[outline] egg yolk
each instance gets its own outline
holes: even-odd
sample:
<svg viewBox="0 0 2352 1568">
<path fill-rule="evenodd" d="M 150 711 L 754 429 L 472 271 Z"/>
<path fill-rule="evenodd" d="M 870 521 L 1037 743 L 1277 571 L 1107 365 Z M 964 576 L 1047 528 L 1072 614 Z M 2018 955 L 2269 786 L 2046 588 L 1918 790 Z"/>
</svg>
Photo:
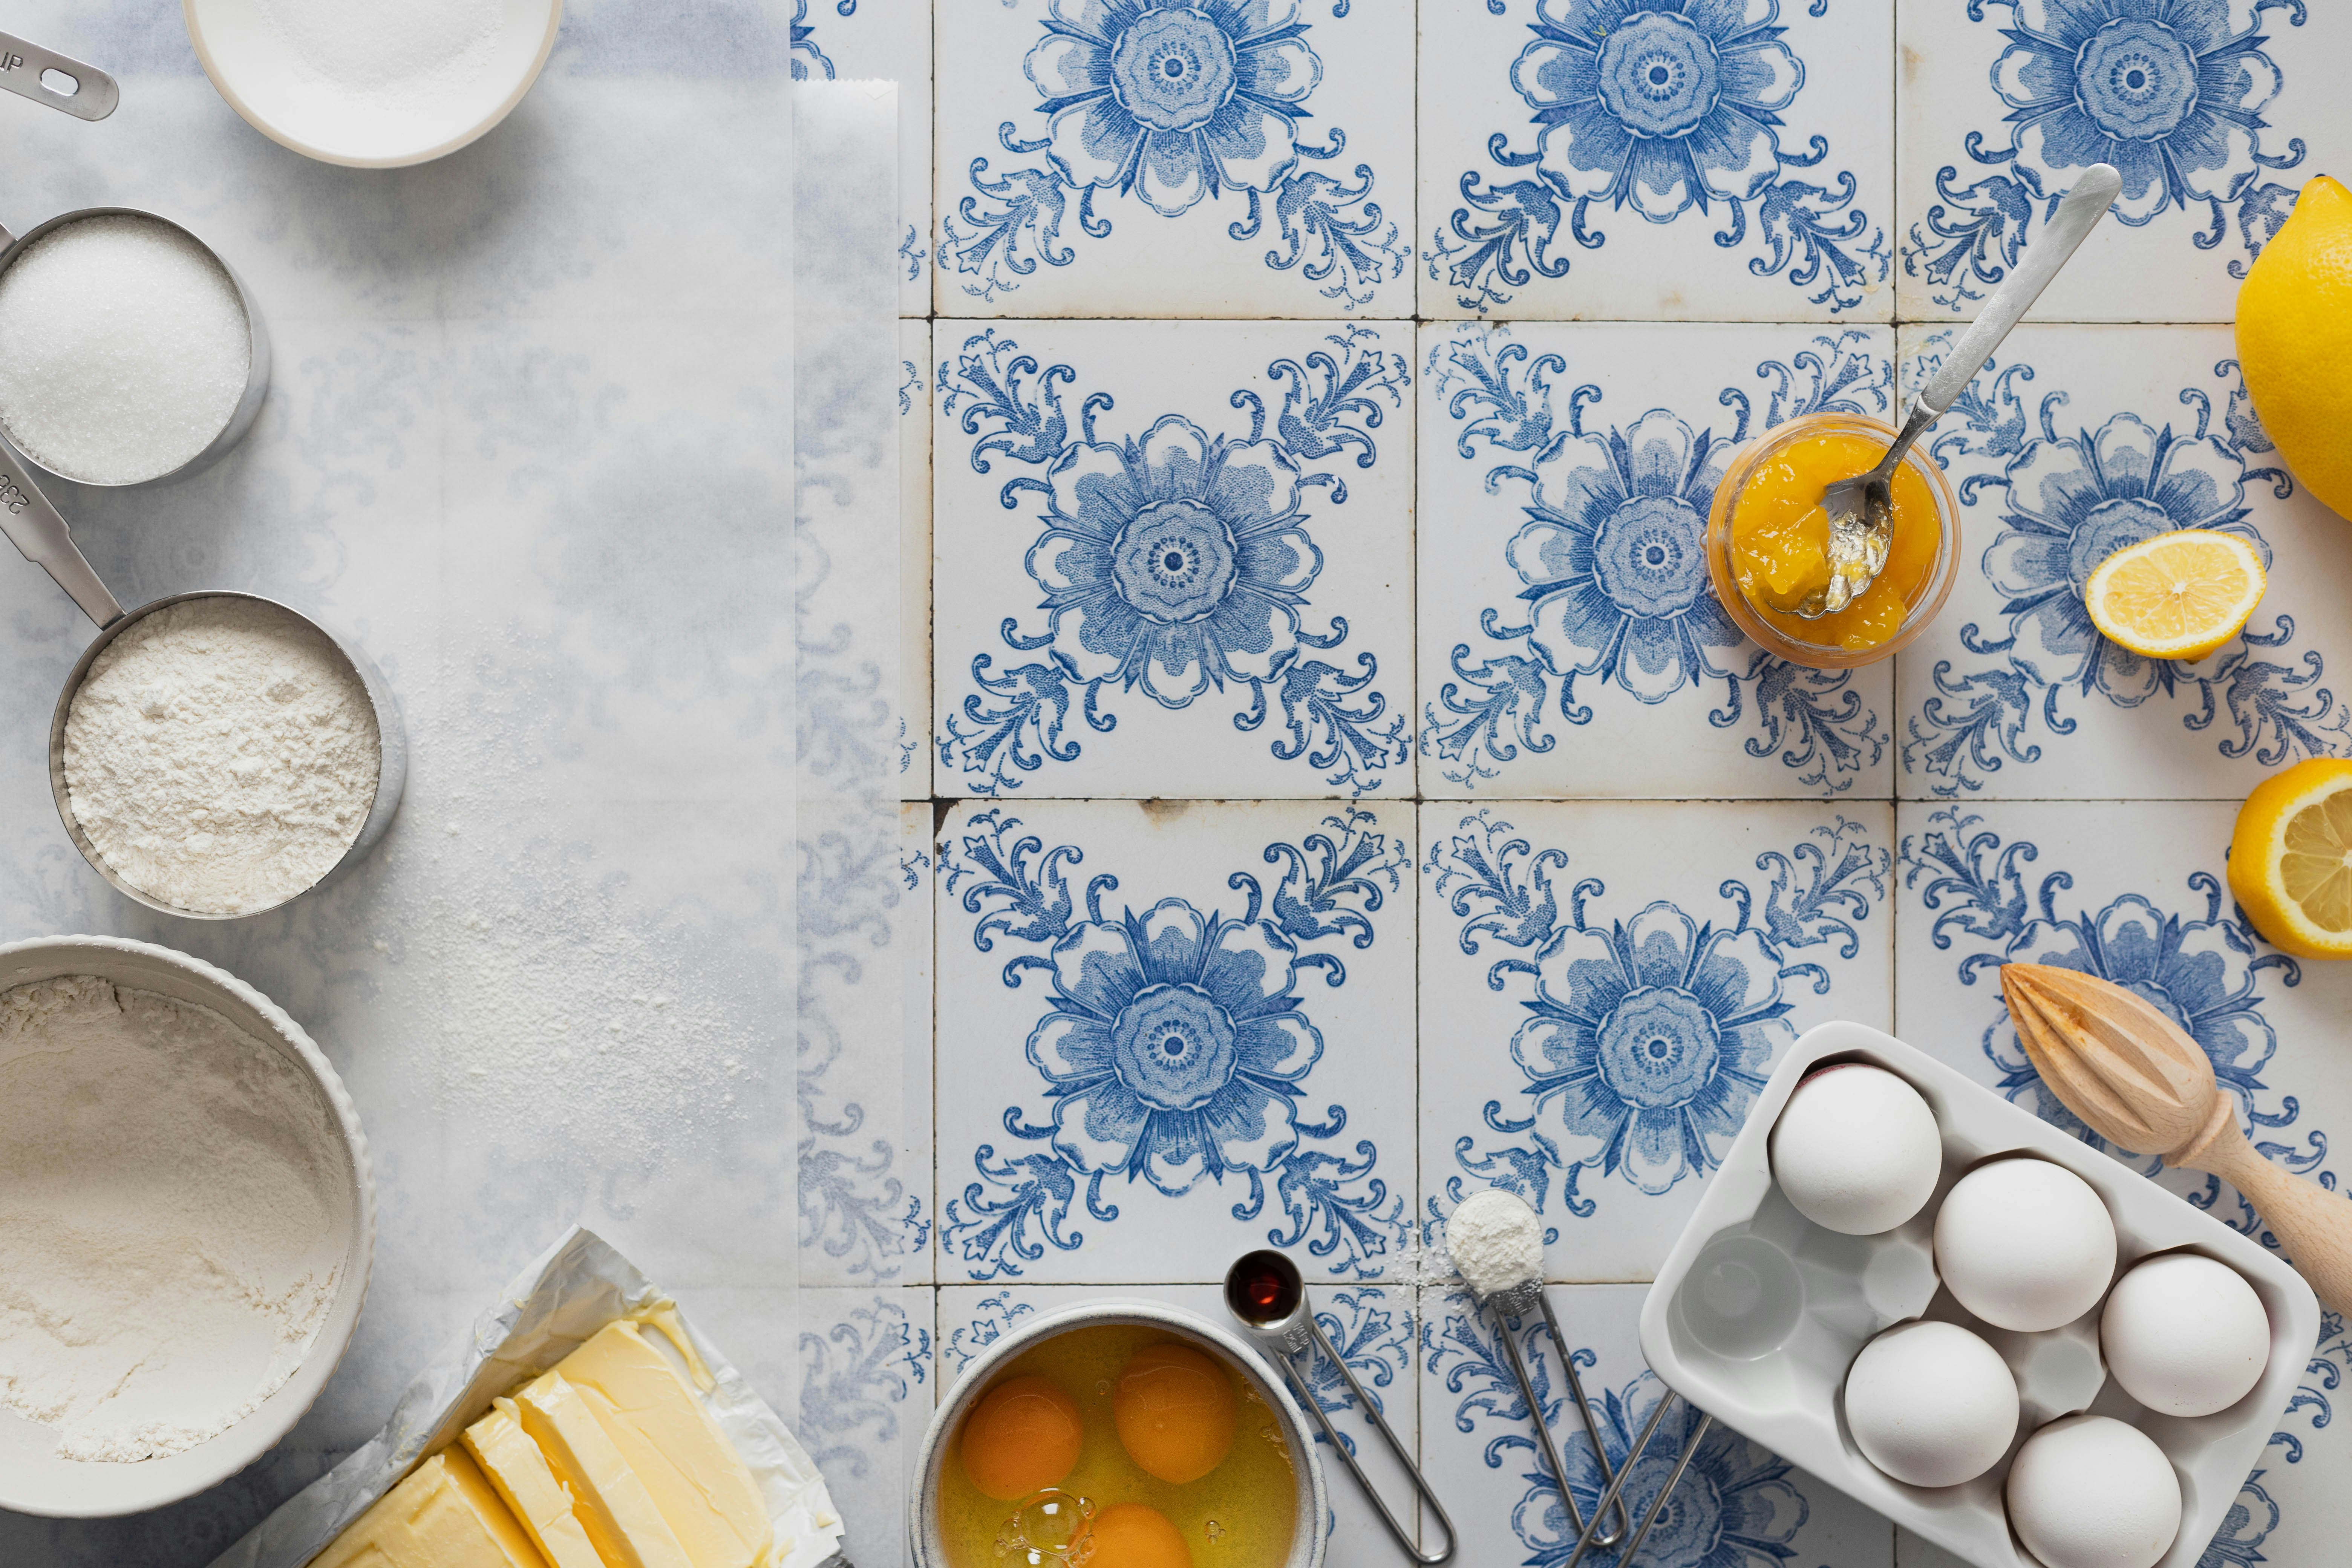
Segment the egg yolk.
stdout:
<svg viewBox="0 0 2352 1568">
<path fill-rule="evenodd" d="M 1238 1405 L 1229 1373 L 1204 1352 L 1187 1345 L 1171 1342 L 1150 1346 L 1132 1356 L 1121 1371 L 1113 1398 L 1114 1425 L 1129 1457 L 1147 1473 L 1170 1483 L 1189 1483 L 1209 1473 L 1228 1455 L 1238 1426 Z"/>
<path fill-rule="evenodd" d="M 1001 1500 L 1016 1500 L 1058 1482 L 1070 1473 L 1079 1458 L 1083 1427 L 1076 1401 L 1049 1379 L 1034 1375 L 1013 1378 L 986 1393 L 967 1420 L 960 1446 L 962 1463 L 971 1480 L 985 1496 Z"/>
<path fill-rule="evenodd" d="M 1926 479 L 1906 463 L 1897 468 L 1891 485 L 1893 530 L 1884 570 L 1843 611 L 1807 620 L 1776 607 L 1797 603 L 1829 581 L 1829 521 L 1822 503 L 1828 484 L 1871 471 L 1885 455 L 1885 443 L 1860 434 L 1832 433 L 1796 439 L 1756 467 L 1736 498 L 1731 524 L 1731 562 L 1741 594 L 1765 620 L 1797 641 L 1863 651 L 1894 637 L 1926 589 L 1937 565 L 1941 540 L 1937 510 Z"/>
<path fill-rule="evenodd" d="M 1095 1518 L 1085 1540 L 1091 1544 L 1091 1553 L 1082 1557 L 1088 1568 L 1192 1568 L 1192 1553 L 1179 1529 L 1162 1514 L 1145 1504 L 1128 1502 L 1107 1508 Z"/>
</svg>

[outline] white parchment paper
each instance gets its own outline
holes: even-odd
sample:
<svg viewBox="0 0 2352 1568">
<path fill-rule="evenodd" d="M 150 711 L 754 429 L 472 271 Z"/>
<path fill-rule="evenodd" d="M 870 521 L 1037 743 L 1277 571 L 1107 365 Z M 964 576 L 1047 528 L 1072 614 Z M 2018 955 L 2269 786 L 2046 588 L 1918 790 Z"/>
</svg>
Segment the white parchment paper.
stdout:
<svg viewBox="0 0 2352 1568">
<path fill-rule="evenodd" d="M 212 1568 L 301 1568 L 425 1458 L 451 1443 L 499 1396 L 551 1367 L 609 1322 L 669 1302 L 672 1299 L 608 1243 L 577 1226 L 520 1273 L 477 1320 L 470 1334 L 421 1371 L 400 1398 L 384 1429 L 282 1506 L 214 1561 Z M 793 1433 L 680 1310 L 677 1315 L 716 1383 L 702 1401 L 746 1461 L 766 1500 L 780 1550 L 777 1568 L 815 1568 L 840 1563 L 841 1524 L 818 1468 Z"/>
</svg>

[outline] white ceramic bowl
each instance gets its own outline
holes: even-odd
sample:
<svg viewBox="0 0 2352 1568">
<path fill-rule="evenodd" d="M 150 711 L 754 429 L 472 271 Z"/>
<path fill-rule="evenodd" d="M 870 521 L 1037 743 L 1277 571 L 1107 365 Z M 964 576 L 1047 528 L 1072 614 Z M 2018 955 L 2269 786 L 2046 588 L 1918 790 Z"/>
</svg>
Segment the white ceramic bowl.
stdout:
<svg viewBox="0 0 2352 1568">
<path fill-rule="evenodd" d="M 2220 1529 L 2303 1374 L 2321 1322 L 2314 1291 L 2283 1259 L 2118 1161 L 2076 1140 L 1913 1047 L 1856 1023 L 1828 1023 L 1805 1033 L 1779 1063 L 1664 1265 L 1643 1307 L 1640 1339 L 1648 1363 L 1669 1386 L 1719 1420 L 1979 1568 L 2033 1568 L 2009 1527 L 2000 1492 L 2017 1446 L 2043 1423 L 2084 1409 L 2136 1426 L 2164 1451 L 2182 1486 L 2181 1528 L 2158 1568 L 2190 1568 Z M 1991 1158 L 2014 1152 L 2048 1160 L 2083 1177 L 2106 1206 L 2116 1231 L 2116 1275 L 2152 1253 L 2191 1250 L 2231 1267 L 2252 1286 L 2271 1323 L 2271 1358 L 2256 1387 L 2227 1410 L 2191 1419 L 2161 1415 L 2137 1404 L 2107 1374 L 2098 1353 L 2098 1305 L 2070 1325 L 2038 1332 L 2006 1332 L 1977 1321 L 1939 1287 L 1931 1256 L 1936 1209 L 1961 1174 Z M 1906 1224 L 1878 1237 L 1843 1237 L 1807 1222 L 1771 1181 L 1766 1142 L 1779 1114 L 1806 1070 L 1829 1060 L 1865 1061 L 1902 1077 L 1927 1100 L 1940 1130 L 1945 1161 L 1935 1198 Z M 2011 1368 L 2023 1408 L 2011 1454 L 1973 1481 L 1934 1489 L 1907 1486 L 1877 1470 L 1860 1452 L 1845 1420 L 1842 1390 L 1847 1370 L 1864 1344 L 1892 1323 L 1922 1316 L 1954 1322 L 1983 1337 Z"/>
<path fill-rule="evenodd" d="M 939 1487 L 942 1469 L 954 1452 L 953 1439 L 971 1406 L 1009 1363 L 1043 1341 L 1080 1328 L 1148 1324 L 1230 1363 L 1252 1383 L 1279 1424 L 1297 1479 L 1297 1499 L 1292 1546 L 1283 1568 L 1322 1568 L 1328 1503 L 1324 1475 L 1312 1436 L 1277 1372 L 1238 1335 L 1191 1311 L 1145 1300 L 1108 1299 L 1033 1318 L 979 1353 L 970 1362 L 930 1420 L 919 1458 L 909 1509 L 911 1552 L 917 1568 L 951 1568 L 940 1524 Z"/>
<path fill-rule="evenodd" d="M 292 1376 L 244 1420 L 187 1452 L 133 1463 L 80 1462 L 58 1458 L 54 1430 L 0 1410 L 0 1510 L 59 1518 L 110 1517 L 149 1510 L 186 1498 L 237 1473 L 278 1442 L 310 1406 L 339 1363 L 352 1335 L 366 1294 L 374 1240 L 374 1202 L 369 1153 L 355 1110 L 335 1069 L 299 1025 L 261 994 L 218 968 L 161 946 L 110 936 L 58 936 L 0 945 L 0 990 L 62 976 L 88 974 L 212 1009 L 301 1068 L 315 1084 L 331 1119 L 342 1133 L 348 1194 L 343 1219 L 343 1260 L 333 1301 L 310 1349 Z"/>
<path fill-rule="evenodd" d="M 309 0 L 184 0 L 184 19 L 198 58 L 222 97 L 256 129 L 295 152 L 324 162 L 355 167 L 397 167 L 425 163 L 455 152 L 489 132 L 517 106 L 536 80 L 554 45 L 562 16 L 562 0 L 492 0 L 499 15 L 495 31 L 451 70 L 409 79 L 429 86 L 374 86 L 361 93 L 338 86 L 324 66 L 390 76 L 396 67 L 331 24 L 333 12 Z M 401 5 L 379 5 L 378 15 L 388 19 L 406 14 Z"/>
</svg>

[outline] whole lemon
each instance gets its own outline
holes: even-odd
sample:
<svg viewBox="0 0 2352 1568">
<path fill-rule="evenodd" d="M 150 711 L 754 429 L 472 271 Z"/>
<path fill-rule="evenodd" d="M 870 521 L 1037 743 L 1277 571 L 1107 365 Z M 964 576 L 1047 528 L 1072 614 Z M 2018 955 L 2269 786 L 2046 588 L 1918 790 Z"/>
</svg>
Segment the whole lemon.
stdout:
<svg viewBox="0 0 2352 1568">
<path fill-rule="evenodd" d="M 2263 249 L 2242 287 L 2237 304 L 2236 342 L 2246 384 L 2258 417 L 2294 474 L 2314 496 L 2339 513 L 2352 515 L 2352 190 L 2324 174 L 2305 184 L 2286 222 Z"/>
</svg>

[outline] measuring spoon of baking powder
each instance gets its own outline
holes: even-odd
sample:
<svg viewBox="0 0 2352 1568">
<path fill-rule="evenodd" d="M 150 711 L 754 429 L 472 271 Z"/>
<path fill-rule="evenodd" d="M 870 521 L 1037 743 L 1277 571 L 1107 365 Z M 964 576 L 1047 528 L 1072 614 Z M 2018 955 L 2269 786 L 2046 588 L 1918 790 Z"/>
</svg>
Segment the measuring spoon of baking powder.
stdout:
<svg viewBox="0 0 2352 1568">
<path fill-rule="evenodd" d="M 145 908 L 192 921 L 241 919 L 267 912 L 340 879 L 368 854 L 386 832 L 398 808 L 405 782 L 407 742 L 398 704 L 386 679 L 359 644 L 305 613 L 277 600 L 233 590 L 208 589 L 170 595 L 126 612 L 75 544 L 68 523 L 5 442 L 0 442 L 0 530 L 28 561 L 43 568 L 99 627 L 99 635 L 81 655 L 66 680 L 53 713 L 48 747 L 49 777 L 61 822 L 84 859 L 118 891 Z M 379 730 L 379 764 L 375 794 L 360 832 L 335 865 L 320 879 L 277 904 L 228 913 L 189 910 L 160 900 L 128 881 L 106 862 L 79 823 L 72 805 L 65 763 L 66 731 L 74 699 L 100 653 L 151 614 L 202 598 L 234 598 L 268 605 L 318 632 L 334 648 L 364 689 Z"/>
<path fill-rule="evenodd" d="M 1885 564 L 1893 532 L 1892 480 L 1896 468 L 1918 437 L 1956 400 L 2110 207 L 2120 189 L 2120 174 L 2111 164 L 2089 166 L 2044 226 L 2044 231 L 1984 306 L 1920 395 L 1899 435 L 1873 471 L 1829 484 L 1822 499 L 1829 527 L 1828 580 L 1796 602 L 1773 607 L 1809 620 L 1843 610 L 1870 587 Z"/>
<path fill-rule="evenodd" d="M 91 122 L 103 120 L 113 112 L 121 99 L 118 85 L 111 77 L 96 67 L 0 31 L 0 89 Z"/>
</svg>

